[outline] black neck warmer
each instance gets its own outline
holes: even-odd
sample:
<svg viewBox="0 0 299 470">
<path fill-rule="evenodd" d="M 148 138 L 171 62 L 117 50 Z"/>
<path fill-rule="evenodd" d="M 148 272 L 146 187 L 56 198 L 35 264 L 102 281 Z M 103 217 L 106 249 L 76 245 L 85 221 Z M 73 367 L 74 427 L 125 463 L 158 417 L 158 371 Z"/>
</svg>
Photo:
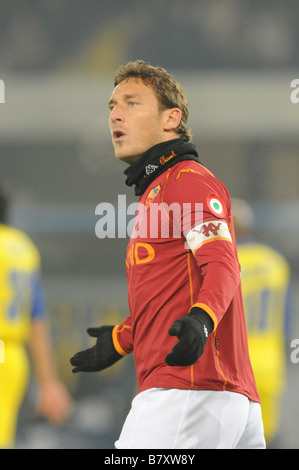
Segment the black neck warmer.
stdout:
<svg viewBox="0 0 299 470">
<path fill-rule="evenodd" d="M 138 196 L 142 195 L 150 184 L 162 173 L 180 161 L 189 160 L 193 160 L 201 163 L 199 160 L 197 151 L 194 144 L 186 141 L 182 138 L 178 138 L 160 143 L 152 147 L 143 154 L 141 155 L 139 159 L 128 167 L 124 172 L 127 177 L 125 183 L 129 186 L 135 185 L 135 195 Z"/>
</svg>

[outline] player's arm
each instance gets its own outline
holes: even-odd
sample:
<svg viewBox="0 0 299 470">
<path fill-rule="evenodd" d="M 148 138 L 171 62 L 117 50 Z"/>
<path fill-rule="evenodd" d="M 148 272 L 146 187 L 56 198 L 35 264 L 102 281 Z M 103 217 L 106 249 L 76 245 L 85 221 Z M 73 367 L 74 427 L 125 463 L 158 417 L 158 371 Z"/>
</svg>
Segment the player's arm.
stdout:
<svg viewBox="0 0 299 470">
<path fill-rule="evenodd" d="M 39 274 L 35 273 L 33 280 L 32 291 L 32 312 L 31 333 L 28 344 L 34 371 L 35 378 L 38 386 L 37 401 L 36 407 L 38 412 L 44 415 L 50 421 L 56 424 L 62 424 L 68 417 L 71 410 L 71 398 L 66 388 L 59 378 L 56 370 L 54 354 L 48 319 L 46 314 L 44 297 L 42 285 Z"/>
<path fill-rule="evenodd" d="M 213 320 L 215 329 L 227 310 L 240 284 L 240 267 L 236 253 L 232 241 L 226 240 L 222 240 L 216 237 L 205 245 L 203 245 L 193 252 L 195 258 L 202 278 L 202 285 L 198 296 L 195 300 L 195 306 L 199 307 L 206 311 Z"/>
<path fill-rule="evenodd" d="M 195 363 L 202 354 L 209 334 L 214 330 L 226 311 L 240 283 L 240 268 L 229 227 L 229 198 L 227 194 L 215 198 L 215 190 L 204 187 L 204 181 L 197 181 L 200 177 L 196 175 L 186 175 L 186 184 L 183 178 L 172 186 L 175 191 L 175 197 L 179 198 L 181 204 L 191 202 L 191 213 L 188 218 L 180 217 L 181 231 L 186 241 L 186 249 L 190 249 L 198 265 L 202 286 L 199 294 L 187 315 L 175 321 L 169 331 L 170 335 L 178 336 L 179 341 L 174 347 L 172 351 L 166 358 L 166 363 L 173 366 L 186 366 Z M 201 201 L 201 207 L 196 206 L 197 201 Z"/>
<path fill-rule="evenodd" d="M 76 353 L 70 360 L 71 364 L 75 367 L 71 370 L 75 373 L 78 372 L 94 372 L 103 370 L 111 366 L 133 350 L 131 330 L 131 319 L 129 316 L 122 324 L 114 326 L 115 325 L 106 325 L 99 327 L 89 328 L 87 331 L 90 336 L 96 338 L 96 342 L 94 346 L 83 351 Z"/>
<path fill-rule="evenodd" d="M 240 274 L 237 259 L 233 251 L 227 246 L 229 242 L 219 240 L 210 243 L 202 249 L 201 253 L 197 252 L 194 255 L 200 270 L 203 281 L 199 295 L 194 304 L 187 315 L 175 321 L 169 331 L 170 335 L 178 337 L 179 341 L 174 347 L 172 351 L 166 358 L 166 364 L 173 366 L 187 366 L 196 362 L 202 354 L 209 334 L 211 334 L 225 313 L 233 297 L 240 282 Z"/>
<path fill-rule="evenodd" d="M 53 353 L 51 340 L 49 331 L 49 327 L 42 284 L 39 273 L 37 271 L 32 274 L 32 296 L 31 319 L 31 332 L 29 340 L 29 350 L 34 367 L 34 371 L 38 384 L 48 383 L 50 381 L 56 379 L 56 374 L 53 357 L 54 357 Z"/>
<path fill-rule="evenodd" d="M 29 346 L 34 369 L 34 374 L 38 385 L 36 406 L 37 412 L 43 415 L 51 422 L 57 424 L 62 424 L 68 417 L 71 411 L 72 405 L 72 400 L 66 388 L 58 376 L 55 365 L 54 355 L 48 322 L 44 319 L 35 319 L 32 323 L 31 336 Z"/>
</svg>

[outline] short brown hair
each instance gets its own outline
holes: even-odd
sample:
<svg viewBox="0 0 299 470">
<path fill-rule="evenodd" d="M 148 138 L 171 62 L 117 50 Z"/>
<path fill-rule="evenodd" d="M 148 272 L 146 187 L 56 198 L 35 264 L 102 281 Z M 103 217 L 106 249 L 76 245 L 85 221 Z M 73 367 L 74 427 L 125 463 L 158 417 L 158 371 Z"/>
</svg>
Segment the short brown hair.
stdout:
<svg viewBox="0 0 299 470">
<path fill-rule="evenodd" d="M 166 70 L 161 67 L 155 67 L 142 60 L 137 60 L 120 66 L 116 73 L 114 81 L 114 86 L 131 77 L 139 78 L 147 85 L 151 86 L 155 92 L 162 109 L 168 109 L 176 107 L 180 109 L 182 115 L 180 123 L 176 130 L 178 134 L 182 136 L 186 141 L 190 141 L 192 137 L 191 129 L 187 126 L 187 122 L 189 114 L 189 109 L 187 100 L 184 91 L 179 83 Z"/>
</svg>

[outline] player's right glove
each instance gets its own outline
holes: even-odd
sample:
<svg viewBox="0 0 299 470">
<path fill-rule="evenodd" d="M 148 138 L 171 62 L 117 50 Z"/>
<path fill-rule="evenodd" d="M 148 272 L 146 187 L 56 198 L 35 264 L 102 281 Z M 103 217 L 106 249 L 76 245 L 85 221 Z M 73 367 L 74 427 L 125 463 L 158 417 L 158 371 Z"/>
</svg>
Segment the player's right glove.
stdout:
<svg viewBox="0 0 299 470">
<path fill-rule="evenodd" d="M 90 328 L 87 331 L 90 336 L 97 338 L 96 343 L 93 347 L 76 353 L 70 360 L 73 367 L 72 372 L 93 372 L 100 371 L 112 365 L 123 357 L 116 350 L 113 344 L 112 335 L 113 326 L 109 325 L 104 325 L 106 326 Z"/>
</svg>

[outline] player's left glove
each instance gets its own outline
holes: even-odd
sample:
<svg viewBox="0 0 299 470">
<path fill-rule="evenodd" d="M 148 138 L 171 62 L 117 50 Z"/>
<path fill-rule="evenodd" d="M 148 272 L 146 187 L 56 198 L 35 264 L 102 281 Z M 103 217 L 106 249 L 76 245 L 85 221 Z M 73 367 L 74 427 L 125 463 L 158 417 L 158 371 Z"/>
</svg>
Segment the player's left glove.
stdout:
<svg viewBox="0 0 299 470">
<path fill-rule="evenodd" d="M 165 361 L 168 366 L 188 366 L 194 364 L 199 359 L 203 352 L 208 336 L 213 330 L 214 326 L 213 321 L 209 315 L 202 309 L 198 307 L 193 307 L 186 316 L 175 321 L 169 330 L 169 335 L 178 337 L 179 341 L 173 348 L 171 353 L 166 356 Z"/>
</svg>

